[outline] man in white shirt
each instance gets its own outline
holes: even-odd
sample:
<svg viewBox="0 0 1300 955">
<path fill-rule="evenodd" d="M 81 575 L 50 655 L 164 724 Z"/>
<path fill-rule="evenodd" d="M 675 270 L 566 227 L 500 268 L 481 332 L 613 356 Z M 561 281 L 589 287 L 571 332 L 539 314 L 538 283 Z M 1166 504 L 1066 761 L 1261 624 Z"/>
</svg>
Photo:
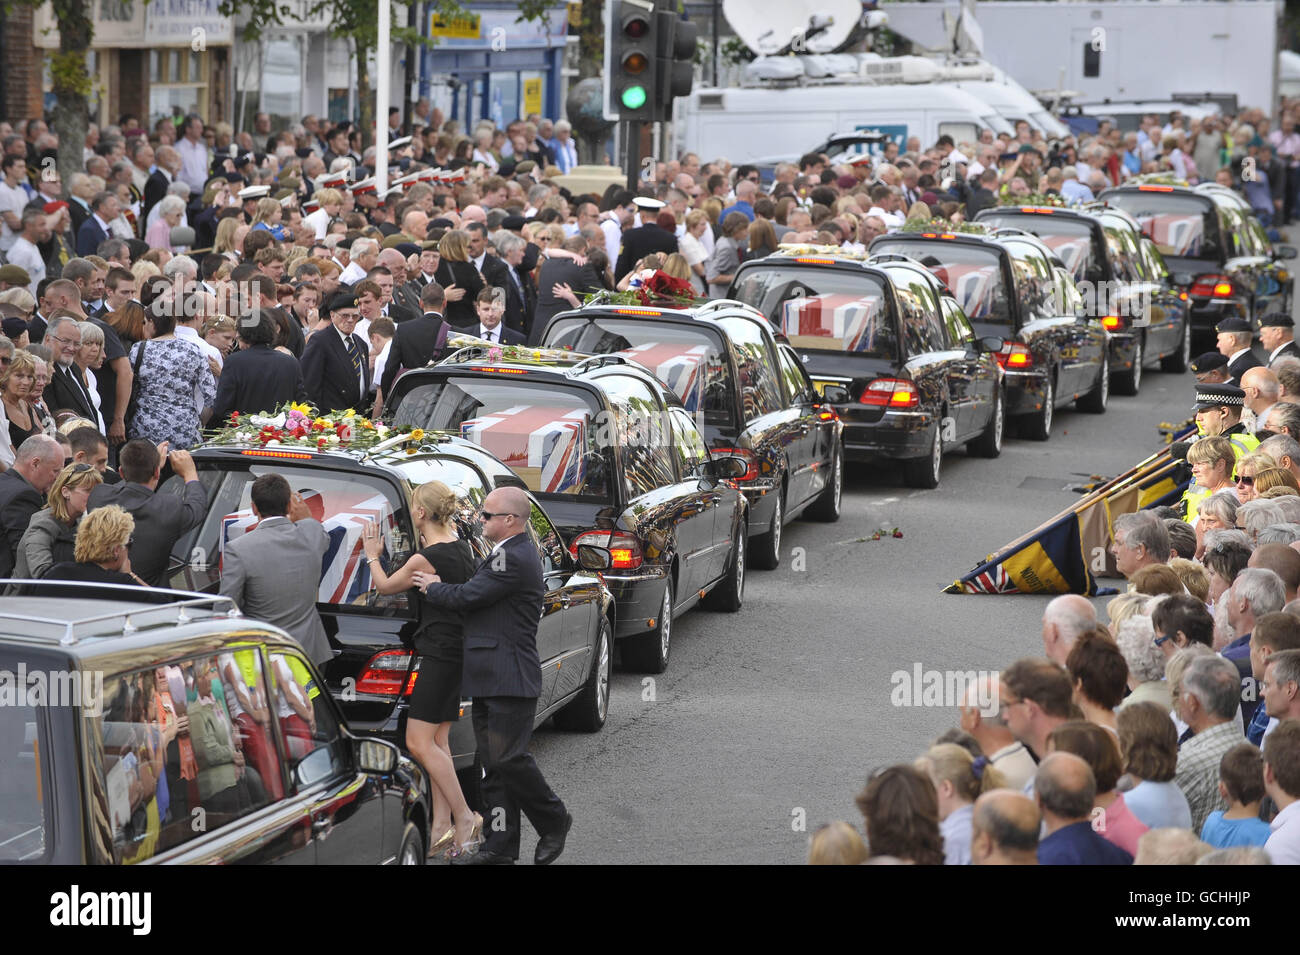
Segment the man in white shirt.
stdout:
<svg viewBox="0 0 1300 955">
<path fill-rule="evenodd" d="M 0 185 L 0 252 L 8 253 L 22 229 L 21 222 L 23 210 L 30 199 L 20 183 L 26 172 L 25 157 L 18 155 L 5 155 L 0 165 L 3 175 Z"/>
<path fill-rule="evenodd" d="M 1265 740 L 1263 747 L 1263 774 L 1265 789 L 1280 810 L 1270 825 L 1272 832 L 1264 847 L 1275 865 L 1300 864 L 1300 720 L 1283 720 Z"/>
<path fill-rule="evenodd" d="M 492 287 L 485 287 L 479 294 L 475 302 L 476 312 L 480 320 L 476 334 L 478 338 L 497 344 L 509 345 L 524 344 L 524 336 L 502 325 L 505 308 L 505 302 L 500 290 Z"/>
<path fill-rule="evenodd" d="M 203 121 L 197 114 L 190 114 L 185 120 L 182 138 L 177 143 L 175 147 L 180 154 L 182 161 L 182 166 L 177 178 L 189 184 L 192 192 L 202 192 L 208 176 L 210 160 L 206 144 L 203 140 Z"/>
<path fill-rule="evenodd" d="M 30 209 L 23 212 L 21 220 L 21 231 L 8 253 L 8 263 L 25 269 L 30 279 L 27 288 L 35 298 L 40 281 L 45 278 L 46 270 L 43 258 L 37 247 L 37 243 L 46 241 L 51 237 L 47 217 L 40 209 Z"/>
<path fill-rule="evenodd" d="M 339 283 L 347 285 L 355 285 L 364 279 L 368 271 L 376 266 L 378 261 L 379 245 L 377 240 L 363 237 L 353 240 L 349 250 L 349 263 L 339 277 Z"/>
</svg>

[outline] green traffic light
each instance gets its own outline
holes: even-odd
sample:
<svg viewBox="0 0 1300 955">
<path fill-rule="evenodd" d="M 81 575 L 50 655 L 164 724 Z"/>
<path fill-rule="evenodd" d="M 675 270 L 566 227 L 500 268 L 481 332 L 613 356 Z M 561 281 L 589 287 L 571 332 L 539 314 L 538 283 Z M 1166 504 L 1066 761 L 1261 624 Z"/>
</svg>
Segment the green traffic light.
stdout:
<svg viewBox="0 0 1300 955">
<path fill-rule="evenodd" d="M 647 100 L 646 88 L 638 85 L 627 87 L 621 94 L 621 101 L 624 107 L 631 110 L 639 109 L 643 107 Z"/>
</svg>

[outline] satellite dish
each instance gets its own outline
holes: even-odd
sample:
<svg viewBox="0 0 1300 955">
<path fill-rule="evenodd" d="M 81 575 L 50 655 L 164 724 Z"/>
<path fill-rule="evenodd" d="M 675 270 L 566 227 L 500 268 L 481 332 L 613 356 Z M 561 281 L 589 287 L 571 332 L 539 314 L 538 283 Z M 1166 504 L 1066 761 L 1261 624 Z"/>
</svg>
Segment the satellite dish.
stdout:
<svg viewBox="0 0 1300 955">
<path fill-rule="evenodd" d="M 862 14 L 862 0 L 723 0 L 723 14 L 738 37 L 757 55 L 772 55 L 792 47 L 795 53 L 832 53 L 848 41 Z"/>
</svg>

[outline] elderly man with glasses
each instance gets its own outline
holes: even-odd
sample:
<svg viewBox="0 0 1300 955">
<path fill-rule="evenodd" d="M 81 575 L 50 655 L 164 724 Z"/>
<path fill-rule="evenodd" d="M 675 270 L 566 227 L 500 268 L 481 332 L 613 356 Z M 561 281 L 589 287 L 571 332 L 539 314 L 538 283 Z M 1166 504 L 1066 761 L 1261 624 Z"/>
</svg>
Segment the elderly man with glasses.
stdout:
<svg viewBox="0 0 1300 955">
<path fill-rule="evenodd" d="M 560 856 L 573 820 L 562 802 L 550 788 L 528 750 L 542 679 L 536 639 L 545 589 L 540 558 L 530 532 L 531 501 L 519 488 L 503 487 L 493 491 L 485 498 L 482 514 L 484 536 L 495 543 L 492 551 L 465 584 L 443 584 L 437 574 L 416 573 L 413 581 L 434 606 L 463 614 L 464 638 L 463 694 L 473 698 L 472 719 L 478 754 L 484 765 L 483 805 L 504 808 L 504 829 L 492 826 L 478 853 L 457 855 L 456 864 L 513 864 L 519 853 L 521 808 L 540 835 L 534 862 L 545 866 Z"/>
</svg>

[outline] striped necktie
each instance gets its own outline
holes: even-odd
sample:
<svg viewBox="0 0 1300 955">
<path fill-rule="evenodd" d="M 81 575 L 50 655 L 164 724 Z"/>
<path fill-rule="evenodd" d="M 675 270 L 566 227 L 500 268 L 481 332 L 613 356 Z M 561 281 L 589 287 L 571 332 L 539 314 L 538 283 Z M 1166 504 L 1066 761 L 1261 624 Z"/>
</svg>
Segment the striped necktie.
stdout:
<svg viewBox="0 0 1300 955">
<path fill-rule="evenodd" d="M 349 335 L 344 338 L 345 348 L 352 365 L 355 377 L 360 381 L 362 368 L 360 354 L 352 337 Z"/>
</svg>

